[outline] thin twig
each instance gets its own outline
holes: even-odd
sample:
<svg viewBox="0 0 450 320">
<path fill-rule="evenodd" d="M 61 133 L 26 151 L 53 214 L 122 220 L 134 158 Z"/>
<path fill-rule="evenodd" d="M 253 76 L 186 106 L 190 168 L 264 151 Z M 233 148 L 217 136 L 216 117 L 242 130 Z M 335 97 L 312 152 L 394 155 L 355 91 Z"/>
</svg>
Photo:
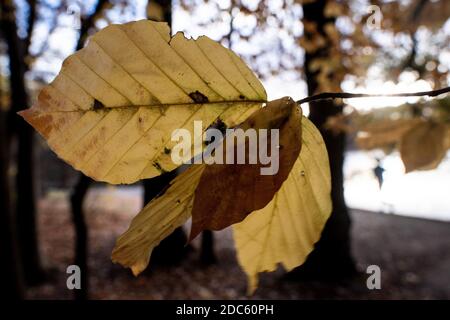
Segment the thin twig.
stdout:
<svg viewBox="0 0 450 320">
<path fill-rule="evenodd" d="M 446 87 L 440 89 L 428 91 L 408 93 L 379 94 L 370 94 L 348 93 L 344 92 L 340 93 L 325 92 L 304 98 L 296 101 L 297 104 L 301 104 L 314 101 L 326 99 L 335 99 L 339 98 L 343 99 L 358 98 L 381 97 L 418 97 L 425 96 L 434 97 L 446 93 L 450 93 L 450 87 Z"/>
</svg>

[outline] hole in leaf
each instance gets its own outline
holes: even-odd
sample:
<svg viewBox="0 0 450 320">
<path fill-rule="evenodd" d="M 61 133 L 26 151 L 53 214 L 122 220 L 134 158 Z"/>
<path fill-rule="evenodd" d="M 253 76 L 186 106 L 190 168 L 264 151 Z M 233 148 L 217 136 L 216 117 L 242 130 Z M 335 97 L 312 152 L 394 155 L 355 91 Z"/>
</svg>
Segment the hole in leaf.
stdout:
<svg viewBox="0 0 450 320">
<path fill-rule="evenodd" d="M 102 102 L 98 101 L 100 100 L 95 99 L 94 101 L 93 110 L 99 110 L 105 108 L 105 107 Z"/>
<path fill-rule="evenodd" d="M 194 102 L 199 103 L 205 103 L 209 102 L 209 101 L 208 97 L 203 94 L 199 91 L 197 89 L 197 91 L 189 93 L 189 95 L 192 99 Z"/>
</svg>

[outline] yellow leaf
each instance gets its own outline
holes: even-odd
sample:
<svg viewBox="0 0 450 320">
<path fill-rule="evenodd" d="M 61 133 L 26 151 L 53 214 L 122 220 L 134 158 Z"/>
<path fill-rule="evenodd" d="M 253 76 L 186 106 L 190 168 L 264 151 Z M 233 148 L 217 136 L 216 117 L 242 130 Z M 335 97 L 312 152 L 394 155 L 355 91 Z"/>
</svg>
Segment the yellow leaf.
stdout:
<svg viewBox="0 0 450 320">
<path fill-rule="evenodd" d="M 290 270 L 302 264 L 320 237 L 323 227 L 331 212 L 332 206 L 330 194 L 331 190 L 329 164 L 325 145 L 319 132 L 307 118 L 303 117 L 302 122 L 302 147 L 300 155 L 287 179 L 267 206 L 250 214 L 245 220 L 233 226 L 235 243 L 237 251 L 238 260 L 248 277 L 248 292 L 252 293 L 258 285 L 258 273 L 266 271 L 274 271 L 280 262 L 286 270 Z"/>
<path fill-rule="evenodd" d="M 241 222 L 233 225 L 239 262 L 249 277 L 249 291 L 251 292 L 257 287 L 257 274 L 261 272 L 275 270 L 277 263 L 282 263 L 289 270 L 301 264 L 312 249 L 314 244 L 319 238 L 324 225 L 331 212 L 330 177 L 328 158 L 325 146 L 320 133 L 307 118 L 301 117 L 302 128 L 296 127 L 302 137 L 302 149 L 289 174 L 272 200 L 262 209 L 253 212 Z M 167 190 L 160 196 L 150 202 L 133 220 L 128 230 L 118 239 L 112 255 L 113 261 L 131 268 L 134 274 L 138 274 L 146 268 L 153 248 L 176 228 L 186 222 L 190 217 L 200 179 L 207 165 L 192 165 L 173 181 Z"/>
<path fill-rule="evenodd" d="M 163 194 L 152 200 L 133 220 L 128 230 L 118 239 L 112 255 L 113 261 L 131 269 L 136 276 L 147 267 L 153 248 L 157 246 L 161 240 L 167 236 L 175 229 L 186 222 L 190 217 L 195 201 L 196 191 L 200 178 L 204 179 L 203 173 L 209 165 L 202 164 L 191 166 L 174 180 Z M 269 126 L 275 126 L 274 122 L 286 123 L 290 126 L 283 129 L 287 136 L 281 139 L 281 143 L 285 143 L 297 159 L 300 148 L 300 142 L 284 140 L 300 139 L 301 130 L 300 125 L 301 113 L 293 100 L 289 98 L 284 98 L 268 103 L 268 107 L 259 110 L 238 126 L 244 130 L 250 127 L 249 122 L 257 126 L 262 126 L 261 122 Z M 216 164 L 211 166 L 229 167 L 227 165 L 220 165 Z M 291 126 L 299 131 L 292 133 Z M 290 162 L 285 156 L 280 159 Z M 241 168 L 245 165 L 237 165 Z M 264 188 L 261 184 L 258 188 Z"/>
<path fill-rule="evenodd" d="M 192 165 L 185 171 L 172 181 L 168 189 L 161 195 L 151 201 L 132 221 L 130 226 L 126 232 L 118 238 L 111 257 L 113 261 L 131 269 L 134 275 L 137 275 L 147 267 L 152 251 L 160 242 L 163 239 L 169 235 L 178 227 L 184 224 L 190 217 L 193 204 L 194 192 L 205 166 L 203 163 L 202 165 Z"/>
<path fill-rule="evenodd" d="M 446 154 L 447 149 L 445 145 L 446 143 L 446 132 L 447 128 L 445 124 L 439 123 L 434 123 L 427 121 L 422 121 L 408 131 L 407 131 L 401 140 L 399 148 L 402 160 L 404 164 L 406 173 L 416 170 L 428 170 L 435 169 L 440 163 Z"/>
<path fill-rule="evenodd" d="M 203 120 L 203 130 L 219 118 L 226 126 L 233 126 L 239 123 L 265 102 L 267 97 L 264 88 L 252 72 L 233 52 L 204 36 L 196 40 L 186 39 L 181 32 L 171 38 L 168 24 L 144 20 L 120 25 L 111 25 L 91 37 L 87 46 L 66 59 L 60 72 L 53 82 L 42 89 L 35 106 L 19 113 L 44 136 L 52 150 L 61 158 L 85 174 L 97 180 L 113 183 L 131 183 L 141 179 L 153 177 L 177 167 L 171 160 L 170 151 L 175 144 L 171 139 L 171 132 L 176 129 L 185 128 L 192 133 L 195 120 Z"/>
</svg>

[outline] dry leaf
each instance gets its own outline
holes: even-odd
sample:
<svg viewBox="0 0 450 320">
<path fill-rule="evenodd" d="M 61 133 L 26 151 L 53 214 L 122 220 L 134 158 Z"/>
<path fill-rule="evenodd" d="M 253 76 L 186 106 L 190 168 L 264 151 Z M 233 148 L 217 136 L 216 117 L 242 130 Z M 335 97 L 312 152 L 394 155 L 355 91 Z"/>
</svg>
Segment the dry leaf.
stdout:
<svg viewBox="0 0 450 320">
<path fill-rule="evenodd" d="M 238 127 L 245 131 L 250 128 L 258 130 L 263 129 L 279 129 L 279 152 L 278 156 L 279 168 L 277 173 L 273 175 L 261 175 L 261 168 L 269 166 L 263 164 L 258 160 L 256 164 L 249 164 L 248 155 L 245 164 L 238 164 L 236 160 L 233 164 L 215 164 L 207 165 L 203 173 L 195 193 L 194 207 L 192 213 L 192 226 L 190 239 L 195 238 L 202 230 L 220 230 L 241 221 L 250 213 L 267 205 L 273 197 L 287 177 L 299 154 L 301 147 L 301 110 L 291 98 L 286 97 L 275 101 L 269 102 L 267 106 L 257 111 L 253 114 Z M 223 156 L 225 160 L 225 154 L 230 154 L 224 139 L 222 143 Z M 270 131 L 266 136 L 267 150 L 271 150 Z M 234 144 L 229 147 L 233 149 L 232 153 L 236 156 L 239 146 Z M 249 144 L 246 138 L 245 149 L 247 153 L 249 149 Z M 258 150 L 262 145 L 258 143 Z M 262 139 L 257 141 L 263 143 Z"/>
<path fill-rule="evenodd" d="M 258 272 L 274 270 L 277 263 L 282 263 L 289 270 L 301 264 L 316 242 L 331 211 L 330 178 L 328 159 L 325 146 L 319 132 L 310 121 L 302 117 L 302 128 L 298 128 L 298 134 L 302 136 L 302 149 L 289 175 L 271 201 L 262 209 L 255 211 L 238 224 L 234 224 L 234 235 L 238 252 L 239 262 L 249 277 L 249 292 L 253 291 L 257 284 L 257 276 Z M 133 221 L 130 227 L 118 240 L 112 256 L 114 261 L 131 268 L 134 274 L 139 274 L 147 266 L 152 249 L 165 237 L 189 218 L 195 201 L 195 191 L 207 164 L 191 166 L 173 181 L 165 193 L 148 204 Z"/>
<path fill-rule="evenodd" d="M 445 145 L 445 149 L 450 149 L 450 125 L 447 124 L 446 127 L 446 132 Z"/>
<path fill-rule="evenodd" d="M 366 150 L 389 147 L 389 146 L 397 144 L 402 138 L 404 134 L 416 125 L 422 121 L 417 118 L 412 119 L 403 119 L 395 120 L 383 119 L 369 123 L 361 129 L 356 137 L 355 141 L 359 148 Z"/>
<path fill-rule="evenodd" d="M 443 123 L 434 123 L 426 121 L 422 121 L 406 132 L 401 140 L 399 148 L 402 160 L 404 164 L 406 173 L 416 170 L 430 170 L 437 167 L 446 154 L 447 149 L 445 145 L 446 133 L 447 128 Z"/>
<path fill-rule="evenodd" d="M 325 145 L 319 132 L 307 118 L 303 117 L 302 122 L 302 147 L 300 155 L 287 179 L 282 185 L 271 202 L 264 208 L 252 213 L 240 223 L 233 225 L 235 243 L 237 251 L 238 260 L 248 277 L 248 290 L 251 294 L 258 286 L 258 273 L 266 271 L 274 271 L 280 262 L 286 270 L 290 270 L 302 264 L 319 238 L 326 221 L 331 213 L 332 206 L 330 194 L 331 190 L 329 164 Z"/>
<path fill-rule="evenodd" d="M 184 224 L 190 217 L 193 204 L 194 191 L 197 186 L 205 165 L 192 165 L 185 171 L 172 181 L 168 189 L 161 195 L 155 198 L 149 203 L 145 207 L 132 221 L 130 226 L 126 232 L 118 238 L 112 254 L 112 261 L 122 264 L 122 266 L 131 268 L 134 275 L 137 275 L 147 267 L 152 251 L 160 242 L 163 239 L 169 235 L 178 227 Z"/>
<path fill-rule="evenodd" d="M 175 143 L 171 141 L 171 134 L 174 129 L 187 128 L 192 134 L 194 120 L 202 120 L 204 129 L 219 118 L 229 127 L 238 124 L 266 101 L 266 91 L 252 72 L 233 52 L 206 37 L 200 37 L 196 40 L 188 40 L 180 32 L 171 38 L 168 24 L 143 20 L 120 25 L 111 25 L 91 37 L 87 46 L 66 59 L 60 72 L 53 82 L 42 90 L 35 105 L 31 108 L 20 113 L 32 126 L 44 136 L 52 150 L 61 158 L 85 174 L 97 180 L 113 183 L 131 183 L 141 179 L 153 177 L 176 168 L 170 156 L 170 151 Z"/>
</svg>

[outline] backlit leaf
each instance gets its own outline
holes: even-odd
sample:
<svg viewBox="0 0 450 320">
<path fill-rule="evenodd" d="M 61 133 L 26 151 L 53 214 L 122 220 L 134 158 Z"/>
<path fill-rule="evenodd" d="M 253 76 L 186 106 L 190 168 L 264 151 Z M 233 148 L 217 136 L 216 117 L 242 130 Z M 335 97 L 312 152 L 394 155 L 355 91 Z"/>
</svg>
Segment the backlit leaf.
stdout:
<svg viewBox="0 0 450 320">
<path fill-rule="evenodd" d="M 301 264 L 319 238 L 324 225 L 331 211 L 330 178 L 328 159 L 324 143 L 318 131 L 308 119 L 301 117 L 302 128 L 296 128 L 302 136 L 302 148 L 288 176 L 272 200 L 262 209 L 253 212 L 241 222 L 234 225 L 234 236 L 238 253 L 239 262 L 249 277 L 249 291 L 251 292 L 257 287 L 257 273 L 274 270 L 277 263 L 281 263 L 289 270 Z M 136 275 L 146 268 L 151 252 L 156 245 L 176 228 L 186 222 L 191 215 L 196 195 L 195 191 L 207 165 L 201 164 L 191 166 L 173 181 L 167 190 L 160 196 L 151 201 L 133 220 L 128 230 L 118 239 L 111 258 L 126 267 L 130 267 Z"/>
<path fill-rule="evenodd" d="M 204 164 L 200 165 L 192 165 L 185 171 L 172 181 L 168 189 L 161 195 L 153 199 L 132 221 L 130 226 L 126 232 L 118 238 L 117 242 L 112 254 L 112 260 L 126 267 L 131 268 L 134 275 L 137 275 L 145 269 L 148 265 L 152 250 L 160 243 L 160 241 L 169 235 L 178 227 L 184 224 L 190 217 L 193 204 L 194 191 L 198 184 L 201 175 L 204 169 Z"/>
<path fill-rule="evenodd" d="M 386 120 L 381 120 L 370 123 L 360 130 L 357 135 L 355 141 L 359 148 L 366 150 L 369 150 L 377 148 L 383 148 L 393 146 L 400 142 L 404 134 L 416 125 L 422 121 L 419 119 L 416 118 L 412 119 Z"/>
<path fill-rule="evenodd" d="M 141 179 L 153 177 L 178 167 L 170 158 L 170 151 L 175 142 L 171 142 L 171 134 L 174 129 L 186 128 L 192 133 L 194 120 L 203 120 L 203 130 L 219 118 L 227 127 L 238 124 L 266 101 L 266 93 L 260 82 L 248 68 L 233 52 L 204 36 L 196 40 L 186 39 L 181 32 L 171 38 L 168 24 L 144 20 L 120 25 L 108 26 L 90 38 L 87 46 L 66 59 L 60 72 L 53 82 L 42 89 L 35 106 L 20 113 L 32 126 L 44 136 L 52 150 L 61 158 L 85 174 L 97 180 L 113 183 L 131 183 Z"/>
<path fill-rule="evenodd" d="M 415 170 L 430 170 L 436 168 L 444 157 L 447 150 L 446 145 L 446 133 L 447 127 L 441 123 L 434 123 L 426 121 L 422 121 L 405 133 L 405 134 L 401 140 L 399 148 L 401 157 L 405 167 L 405 171 L 408 172 Z"/>
<path fill-rule="evenodd" d="M 243 143 L 237 144 L 237 138 L 234 143 L 226 145 L 229 140 L 222 140 L 223 159 L 230 154 L 234 155 L 234 164 L 215 164 L 207 165 L 203 173 L 195 193 L 194 206 L 192 212 L 192 226 L 190 239 L 195 238 L 202 230 L 219 230 L 241 221 L 250 213 L 266 206 L 288 176 L 299 154 L 301 147 L 301 110 L 291 98 L 286 97 L 268 103 L 266 107 L 255 112 L 238 127 L 243 130 L 256 129 L 256 134 L 260 133 L 258 129 L 267 129 L 267 134 L 262 137 L 255 135 L 258 139 L 257 150 L 254 151 L 257 164 L 250 164 L 248 158 L 249 143 L 248 139 Z M 268 167 L 268 164 L 262 164 L 258 155 L 263 142 L 266 146 L 268 151 L 274 149 L 274 157 L 277 156 L 278 170 L 275 174 L 261 175 L 261 168 Z M 247 153 L 247 158 L 245 164 L 238 164 L 235 158 L 238 151 L 243 145 Z M 279 129 L 279 146 L 271 146 L 270 129 Z"/>
<path fill-rule="evenodd" d="M 234 236 L 238 259 L 239 263 L 248 276 L 248 290 L 251 294 L 258 286 L 258 273 L 268 271 L 274 271 L 280 262 L 286 270 L 290 270 L 302 264 L 319 238 L 332 209 L 329 163 L 325 145 L 319 132 L 307 118 L 303 117 L 302 122 L 302 148 L 299 157 L 295 163 L 290 174 L 270 203 L 262 209 L 252 213 L 241 222 L 233 226 Z"/>
</svg>

